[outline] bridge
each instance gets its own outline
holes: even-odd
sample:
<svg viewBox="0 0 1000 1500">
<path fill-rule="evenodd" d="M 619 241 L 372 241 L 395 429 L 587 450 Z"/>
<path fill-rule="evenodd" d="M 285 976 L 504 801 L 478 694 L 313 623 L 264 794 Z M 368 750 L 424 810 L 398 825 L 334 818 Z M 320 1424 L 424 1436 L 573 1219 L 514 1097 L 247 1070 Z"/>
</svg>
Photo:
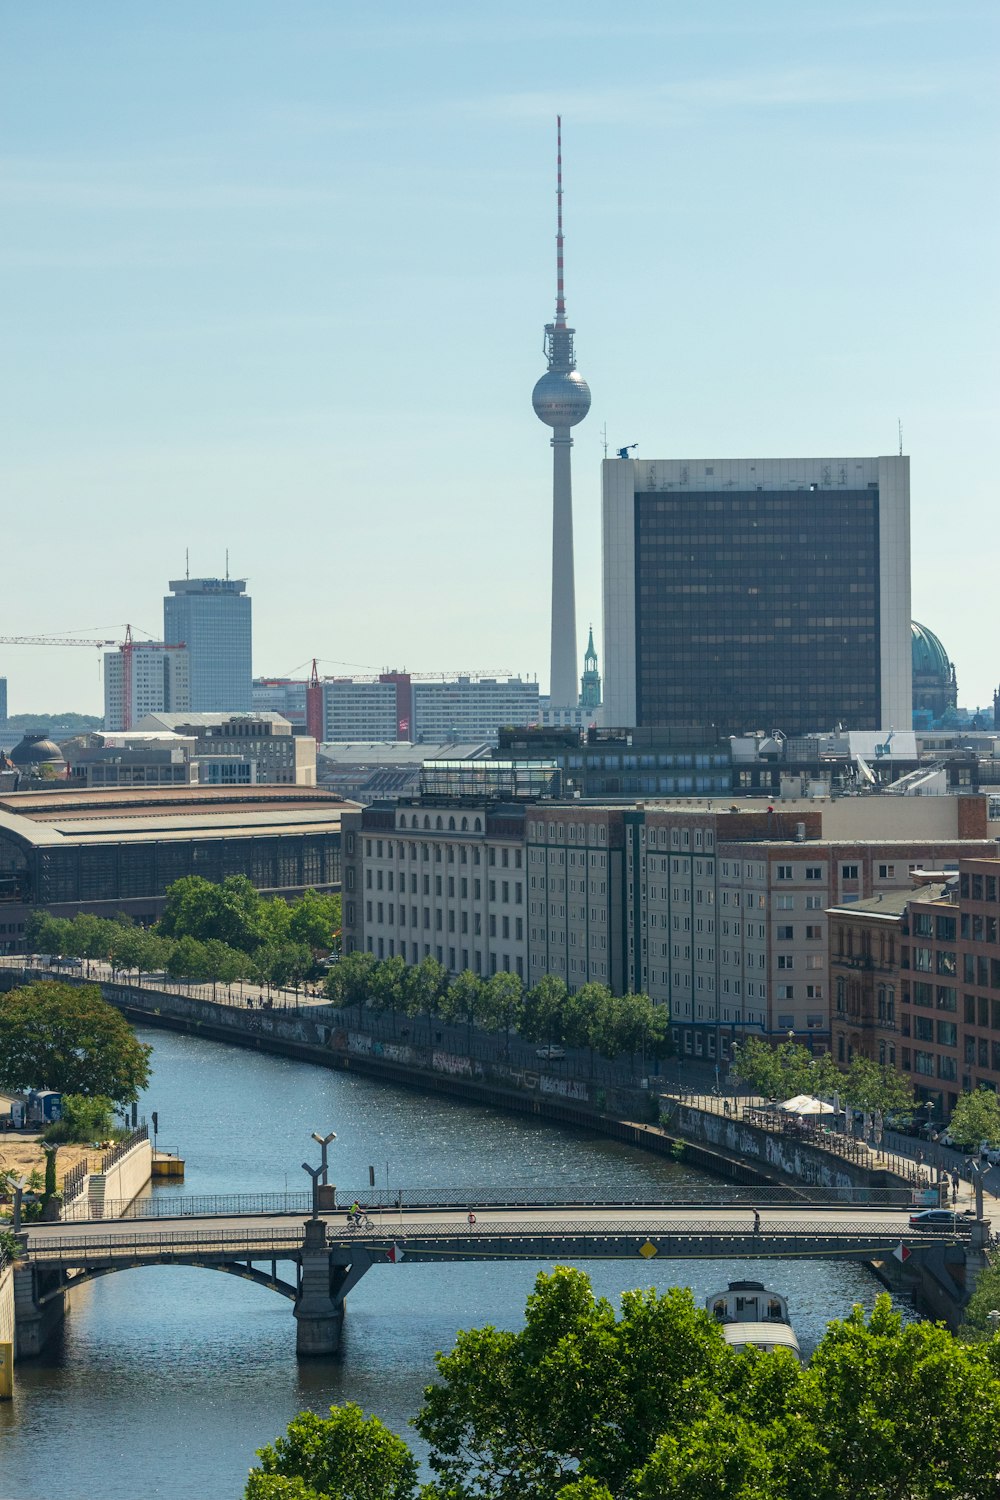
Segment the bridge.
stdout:
<svg viewBox="0 0 1000 1500">
<path fill-rule="evenodd" d="M 23 1230 L 17 1336 L 21 1355 L 38 1352 L 67 1291 L 98 1276 L 151 1265 L 188 1265 L 240 1276 L 287 1297 L 293 1304 L 299 1355 L 329 1355 L 339 1347 L 346 1297 L 372 1267 L 386 1264 L 499 1260 L 574 1261 L 593 1259 L 813 1258 L 885 1259 L 902 1245 L 918 1255 L 952 1246 L 977 1252 L 989 1227 L 961 1216 L 942 1232 L 910 1229 L 908 1207 L 783 1201 L 768 1203 L 762 1190 L 753 1197 L 761 1215 L 759 1230 L 754 1228 L 753 1208 L 743 1201 L 640 1205 L 559 1203 L 403 1206 L 402 1202 L 371 1210 L 370 1227 L 355 1228 L 341 1209 L 304 1218 L 301 1212 L 226 1212 L 223 1202 L 211 1213 L 29 1225 Z"/>
</svg>

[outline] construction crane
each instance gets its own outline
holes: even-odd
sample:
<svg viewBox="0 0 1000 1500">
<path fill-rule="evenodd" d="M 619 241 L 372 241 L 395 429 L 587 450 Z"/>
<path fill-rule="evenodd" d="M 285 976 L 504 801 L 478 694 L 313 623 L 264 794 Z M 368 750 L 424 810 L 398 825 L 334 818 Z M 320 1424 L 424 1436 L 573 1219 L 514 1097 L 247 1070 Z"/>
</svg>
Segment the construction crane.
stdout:
<svg viewBox="0 0 1000 1500">
<path fill-rule="evenodd" d="M 126 731 L 132 728 L 132 703 L 133 653 L 136 646 L 143 646 L 143 642 L 134 642 L 130 623 L 126 624 L 124 640 L 71 637 L 37 636 L 0 636 L 0 645 L 22 645 L 60 647 L 81 646 L 99 649 L 106 648 L 116 648 L 122 653 L 122 729 Z M 184 649 L 183 643 L 170 644 L 158 643 L 164 650 L 177 650 Z"/>
<path fill-rule="evenodd" d="M 90 639 L 75 637 L 32 636 L 0 636 L 0 645 L 28 645 L 61 647 L 74 646 L 85 646 L 95 648 L 122 646 L 122 642 L 109 639 Z"/>
</svg>

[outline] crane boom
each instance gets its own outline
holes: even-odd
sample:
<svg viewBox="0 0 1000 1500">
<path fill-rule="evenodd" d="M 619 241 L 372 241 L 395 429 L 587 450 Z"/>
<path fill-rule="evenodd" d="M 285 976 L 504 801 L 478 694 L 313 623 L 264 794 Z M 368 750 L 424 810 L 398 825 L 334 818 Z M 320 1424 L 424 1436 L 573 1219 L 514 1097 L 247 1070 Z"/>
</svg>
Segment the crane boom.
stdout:
<svg viewBox="0 0 1000 1500">
<path fill-rule="evenodd" d="M 62 647 L 69 646 L 85 646 L 93 648 L 111 647 L 120 646 L 121 642 L 110 639 L 97 639 L 73 637 L 33 636 L 0 636 L 0 645 L 29 645 Z"/>
</svg>

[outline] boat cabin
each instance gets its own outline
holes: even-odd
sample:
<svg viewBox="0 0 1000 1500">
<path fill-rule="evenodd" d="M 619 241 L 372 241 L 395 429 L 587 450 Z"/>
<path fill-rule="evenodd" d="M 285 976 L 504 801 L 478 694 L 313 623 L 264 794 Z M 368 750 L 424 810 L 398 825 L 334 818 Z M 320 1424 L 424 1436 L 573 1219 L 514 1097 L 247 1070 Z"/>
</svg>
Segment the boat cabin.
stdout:
<svg viewBox="0 0 1000 1500">
<path fill-rule="evenodd" d="M 722 1323 L 739 1322 L 788 1322 L 787 1301 L 781 1295 L 766 1289 L 760 1282 L 738 1281 L 729 1284 L 726 1291 L 715 1294 L 706 1300 L 706 1307 L 717 1321 Z"/>
</svg>

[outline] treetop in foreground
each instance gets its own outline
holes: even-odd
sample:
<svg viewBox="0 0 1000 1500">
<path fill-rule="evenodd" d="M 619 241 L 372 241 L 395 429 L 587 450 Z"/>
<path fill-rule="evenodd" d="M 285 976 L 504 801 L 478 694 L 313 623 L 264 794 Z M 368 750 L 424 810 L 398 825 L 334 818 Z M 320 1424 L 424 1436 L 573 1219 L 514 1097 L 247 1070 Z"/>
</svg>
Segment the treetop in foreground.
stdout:
<svg viewBox="0 0 1000 1500">
<path fill-rule="evenodd" d="M 353 1408 L 333 1409 L 330 1420 L 303 1414 L 275 1446 L 282 1460 L 251 1476 L 246 1500 L 367 1500 L 376 1493 L 397 1500 L 652 1500 L 1000 1500 L 1000 1343 L 962 1344 L 941 1327 L 903 1320 L 883 1295 L 868 1319 L 860 1308 L 831 1325 L 805 1370 L 787 1352 L 735 1351 L 686 1289 L 624 1293 L 619 1311 L 594 1294 L 584 1273 L 563 1268 L 538 1278 L 519 1333 L 487 1327 L 460 1333 L 451 1353 L 437 1355 L 438 1376 L 413 1424 L 428 1446 L 432 1481 L 420 1489 L 401 1457 L 402 1439 L 371 1441 L 386 1430 Z M 382 1490 L 361 1487 L 361 1474 L 384 1482 Z M 267 1488 L 274 1478 L 301 1488 Z"/>
<path fill-rule="evenodd" d="M 125 1018 L 103 999 L 99 987 L 41 980 L 0 996 L 0 1082 L 14 1089 L 47 1088 L 66 1094 L 103 1096 L 119 1104 L 133 1102 L 148 1082 L 151 1047 L 139 1042 Z"/>
</svg>

